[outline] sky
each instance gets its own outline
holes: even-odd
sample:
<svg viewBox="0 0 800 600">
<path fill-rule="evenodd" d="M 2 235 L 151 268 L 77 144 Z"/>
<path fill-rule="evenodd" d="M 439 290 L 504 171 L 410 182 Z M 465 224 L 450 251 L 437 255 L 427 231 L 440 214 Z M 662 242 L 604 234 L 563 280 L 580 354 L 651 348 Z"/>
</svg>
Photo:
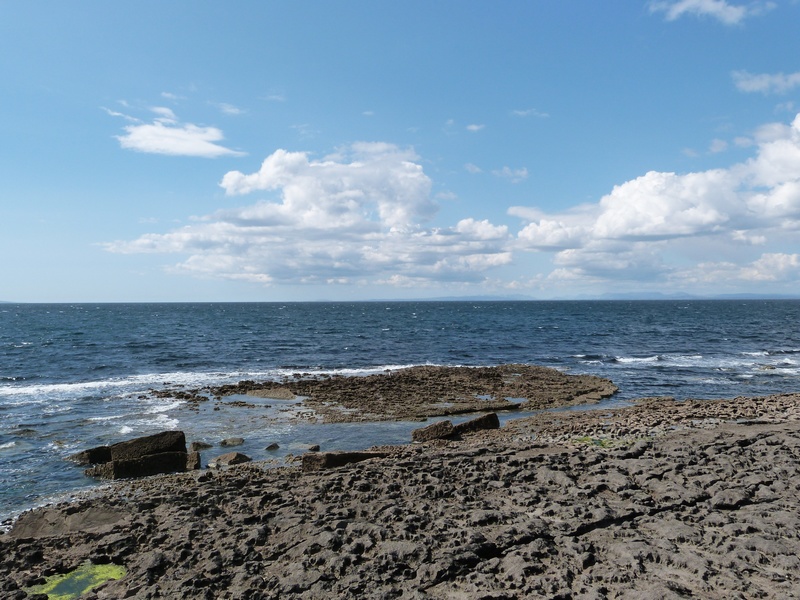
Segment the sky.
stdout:
<svg viewBox="0 0 800 600">
<path fill-rule="evenodd" d="M 298 1 L 0 0 L 0 301 L 30 302 L 377 300 L 480 296 L 547 299 L 597 297 L 609 294 L 800 294 L 800 0 L 749 1 L 731 0 L 576 0 Z"/>
</svg>

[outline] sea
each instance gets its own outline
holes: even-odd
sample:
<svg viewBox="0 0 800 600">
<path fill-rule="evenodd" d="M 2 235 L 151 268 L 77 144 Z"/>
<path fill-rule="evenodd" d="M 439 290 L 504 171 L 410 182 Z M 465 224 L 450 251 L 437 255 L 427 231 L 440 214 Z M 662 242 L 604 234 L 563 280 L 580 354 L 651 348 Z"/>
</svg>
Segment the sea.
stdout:
<svg viewBox="0 0 800 600">
<path fill-rule="evenodd" d="M 216 443 L 229 436 L 246 439 L 240 450 L 255 459 L 281 464 L 288 454 L 301 453 L 308 444 L 318 444 L 325 450 L 364 448 L 376 444 L 407 443 L 418 422 L 327 424 L 310 422 L 299 402 L 234 396 L 197 404 L 160 392 L 234 383 L 244 380 L 270 381 L 301 374 L 362 376 L 415 365 L 486 366 L 513 363 L 542 365 L 573 374 L 591 374 L 613 380 L 620 392 L 594 406 L 569 409 L 585 410 L 624 406 L 639 397 L 730 398 L 800 391 L 800 300 L 747 300 L 569 301 L 454 301 L 269 303 L 0 304 L 0 523 L 31 507 L 74 497 L 102 484 L 83 475 L 83 469 L 65 460 L 69 455 L 83 449 L 171 429 L 185 430 L 188 439 Z M 507 413 L 501 420 L 520 417 L 520 413 Z M 274 441 L 279 450 L 265 450 Z"/>
</svg>

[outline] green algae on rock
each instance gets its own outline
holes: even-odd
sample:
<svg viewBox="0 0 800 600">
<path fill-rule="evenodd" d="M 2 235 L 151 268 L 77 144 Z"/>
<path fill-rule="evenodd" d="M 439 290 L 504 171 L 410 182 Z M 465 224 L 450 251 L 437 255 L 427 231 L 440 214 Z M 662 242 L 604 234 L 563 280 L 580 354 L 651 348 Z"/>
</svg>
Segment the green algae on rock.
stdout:
<svg viewBox="0 0 800 600">
<path fill-rule="evenodd" d="M 86 563 L 69 573 L 53 575 L 47 578 L 45 583 L 33 586 L 25 590 L 28 594 L 47 594 L 49 600 L 73 600 L 101 584 L 111 580 L 121 579 L 126 573 L 125 568 L 119 565 L 109 564 L 99 565 L 90 563 Z"/>
</svg>

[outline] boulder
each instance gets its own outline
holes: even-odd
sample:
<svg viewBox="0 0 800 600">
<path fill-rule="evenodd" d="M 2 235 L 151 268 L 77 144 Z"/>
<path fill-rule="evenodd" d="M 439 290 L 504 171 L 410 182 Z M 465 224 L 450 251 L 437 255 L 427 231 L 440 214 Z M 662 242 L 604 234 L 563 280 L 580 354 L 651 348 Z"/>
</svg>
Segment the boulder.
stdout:
<svg viewBox="0 0 800 600">
<path fill-rule="evenodd" d="M 499 418 L 496 413 L 488 413 L 471 420 L 458 424 L 453 427 L 453 434 L 456 435 L 482 430 L 497 429 L 500 427 Z"/>
<path fill-rule="evenodd" d="M 114 444 L 110 448 L 112 461 L 136 459 L 151 455 L 162 453 L 181 452 L 186 453 L 186 445 L 185 436 L 182 431 L 167 431 Z"/>
<path fill-rule="evenodd" d="M 220 446 L 225 447 L 237 446 L 244 444 L 244 439 L 240 437 L 233 437 L 231 438 L 226 438 L 220 442 Z"/>
<path fill-rule="evenodd" d="M 189 452 L 196 452 L 213 447 L 212 444 L 200 441 L 194 441 L 189 444 Z"/>
<path fill-rule="evenodd" d="M 81 451 L 70 456 L 66 459 L 81 465 L 105 463 L 111 460 L 111 452 L 109 446 L 101 446 Z"/>
<path fill-rule="evenodd" d="M 385 452 L 363 451 L 359 452 L 337 451 L 335 452 L 326 452 L 322 453 L 316 452 L 304 454 L 302 457 L 302 470 L 307 472 L 333 468 L 373 458 L 382 458 L 389 455 Z"/>
<path fill-rule="evenodd" d="M 274 442 L 272 443 L 270 443 L 266 448 L 267 451 L 274 451 L 279 449 L 280 447 L 278 443 Z"/>
<path fill-rule="evenodd" d="M 138 458 L 115 460 L 89 468 L 84 472 L 88 476 L 105 479 L 116 479 L 135 478 L 161 474 L 185 471 L 187 466 L 187 452 L 162 452 L 161 453 L 148 455 Z"/>
<path fill-rule="evenodd" d="M 189 471 L 201 469 L 201 458 L 199 452 L 191 451 L 187 453 L 185 470 Z"/>
<path fill-rule="evenodd" d="M 109 479 L 134 478 L 166 473 L 178 472 L 199 468 L 200 458 L 197 452 L 187 453 L 184 433 L 180 431 L 167 431 L 152 435 L 136 438 L 111 445 L 94 448 L 72 455 L 69 459 L 80 464 L 94 464 L 95 466 L 84 471 L 87 476 Z"/>
<path fill-rule="evenodd" d="M 211 468 L 215 468 L 245 463 L 251 461 L 250 457 L 244 454 L 237 452 L 230 452 L 217 457 L 210 462 L 208 466 Z"/>
<path fill-rule="evenodd" d="M 419 429 L 412 430 L 412 440 L 415 442 L 424 442 L 432 440 L 446 438 L 452 436 L 454 432 L 454 428 L 452 422 L 448 420 L 443 420 Z"/>
</svg>

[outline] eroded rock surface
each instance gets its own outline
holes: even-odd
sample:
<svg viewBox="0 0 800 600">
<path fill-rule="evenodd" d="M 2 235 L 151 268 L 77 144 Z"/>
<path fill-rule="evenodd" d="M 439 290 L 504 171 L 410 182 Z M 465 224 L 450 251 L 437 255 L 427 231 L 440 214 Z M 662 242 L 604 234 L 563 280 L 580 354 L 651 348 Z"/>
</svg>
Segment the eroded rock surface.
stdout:
<svg viewBox="0 0 800 600">
<path fill-rule="evenodd" d="M 333 376 L 320 378 L 302 374 L 279 383 L 247 381 L 206 390 L 215 395 L 245 394 L 294 397 L 304 397 L 303 403 L 329 422 L 338 422 L 443 416 L 472 412 L 521 409 L 528 410 L 593 403 L 614 394 L 618 388 L 609 380 L 587 375 L 570 375 L 554 369 L 530 365 L 502 365 L 494 367 L 461 367 L 421 366 L 362 377 Z"/>
<path fill-rule="evenodd" d="M 501 429 L 464 434 L 462 439 L 380 450 L 387 455 L 310 474 L 296 468 L 265 470 L 253 462 L 222 472 L 172 475 L 133 482 L 121 482 L 94 498 L 30 512 L 10 534 L 0 535 L 0 597 L 13 597 L 19 587 L 48 573 L 66 571 L 88 560 L 121 563 L 129 570 L 124 579 L 106 584 L 92 598 L 478 598 L 793 598 L 800 587 L 800 396 L 788 395 L 731 401 L 677 403 L 664 399 L 617 411 L 549 415 L 518 421 Z M 51 526 L 34 540 L 29 527 L 39 517 Z M 97 514 L 98 528 L 69 525 L 90 522 Z"/>
</svg>

